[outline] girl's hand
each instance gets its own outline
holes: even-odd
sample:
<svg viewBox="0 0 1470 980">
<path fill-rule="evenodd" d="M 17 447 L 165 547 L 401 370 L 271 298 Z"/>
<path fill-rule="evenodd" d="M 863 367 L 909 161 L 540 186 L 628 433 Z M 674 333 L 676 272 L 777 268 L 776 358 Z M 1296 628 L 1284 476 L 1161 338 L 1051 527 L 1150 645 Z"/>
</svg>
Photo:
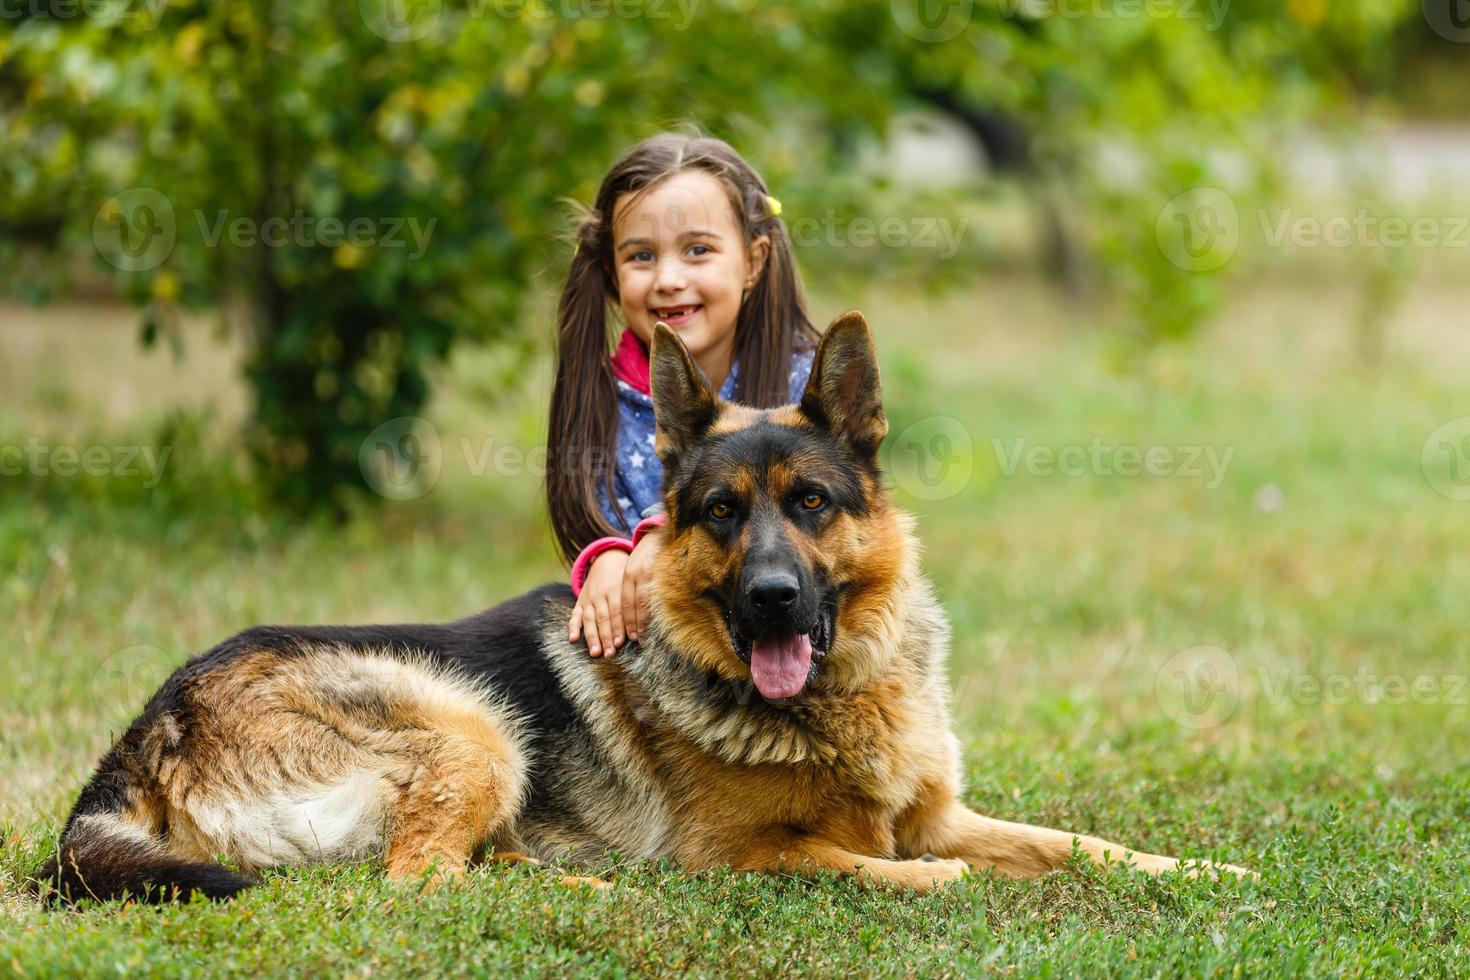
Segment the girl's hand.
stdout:
<svg viewBox="0 0 1470 980">
<path fill-rule="evenodd" d="M 639 639 L 647 623 L 649 612 L 649 587 L 656 558 L 661 550 L 663 539 L 663 529 L 655 528 L 645 533 L 631 554 L 623 571 L 621 605 L 629 639 L 635 642 Z"/>
<path fill-rule="evenodd" d="M 624 636 L 622 601 L 624 570 L 630 559 L 629 553 L 616 549 L 610 549 L 597 556 L 588 570 L 569 622 L 569 642 L 576 642 L 585 632 L 589 653 L 594 657 L 606 655 L 610 657 L 623 642 Z"/>
</svg>

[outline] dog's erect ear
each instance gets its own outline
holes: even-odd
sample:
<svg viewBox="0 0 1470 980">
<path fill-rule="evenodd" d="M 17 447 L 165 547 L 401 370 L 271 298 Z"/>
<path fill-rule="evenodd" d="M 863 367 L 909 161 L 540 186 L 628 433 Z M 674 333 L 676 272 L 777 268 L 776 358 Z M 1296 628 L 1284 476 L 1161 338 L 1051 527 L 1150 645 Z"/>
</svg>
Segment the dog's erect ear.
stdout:
<svg viewBox="0 0 1470 980">
<path fill-rule="evenodd" d="M 718 415 L 718 403 L 702 373 L 675 332 L 663 322 L 655 323 L 650 355 L 650 384 L 656 423 L 655 451 L 662 462 L 675 457 L 703 436 Z"/>
<path fill-rule="evenodd" d="M 823 334 L 816 351 L 809 380 L 800 403 L 801 411 L 814 423 L 827 429 L 850 444 L 860 454 L 874 456 L 889 427 L 882 410 L 878 362 L 869 327 L 861 313 L 853 310 L 836 318 Z"/>
</svg>

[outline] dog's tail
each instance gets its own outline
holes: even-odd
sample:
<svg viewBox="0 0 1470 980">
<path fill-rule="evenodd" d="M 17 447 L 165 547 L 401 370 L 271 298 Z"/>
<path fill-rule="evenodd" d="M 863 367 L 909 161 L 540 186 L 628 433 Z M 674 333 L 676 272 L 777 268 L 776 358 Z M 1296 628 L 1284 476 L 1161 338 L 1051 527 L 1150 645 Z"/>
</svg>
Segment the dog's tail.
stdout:
<svg viewBox="0 0 1470 980">
<path fill-rule="evenodd" d="M 30 881 L 30 889 L 44 900 L 73 904 L 89 898 L 102 901 L 127 897 L 137 901 L 155 903 L 188 899 L 197 892 L 215 900 L 227 898 L 254 884 L 254 880 L 212 861 L 192 859 L 169 852 L 166 826 L 146 797 L 146 791 L 131 778 L 121 744 L 106 757 L 83 792 L 59 840 L 56 851 Z"/>
</svg>

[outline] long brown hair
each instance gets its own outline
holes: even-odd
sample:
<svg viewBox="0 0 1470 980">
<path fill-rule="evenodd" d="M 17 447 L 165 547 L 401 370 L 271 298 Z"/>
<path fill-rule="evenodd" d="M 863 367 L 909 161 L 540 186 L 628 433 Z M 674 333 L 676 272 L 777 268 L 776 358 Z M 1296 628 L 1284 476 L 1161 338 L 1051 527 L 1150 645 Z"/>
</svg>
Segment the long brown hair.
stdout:
<svg viewBox="0 0 1470 980">
<path fill-rule="evenodd" d="M 618 420 L 616 387 L 609 363 L 613 335 L 610 310 L 618 301 L 612 242 L 614 207 L 622 194 L 642 192 L 678 173 L 700 170 L 722 181 L 747 244 L 764 234 L 770 242 L 763 270 L 740 305 L 733 350 L 741 365 L 736 399 L 754 407 L 769 407 L 789 402 L 789 372 L 792 353 L 813 347 L 818 334 L 807 315 L 790 239 L 783 223 L 774 213 L 766 183 L 730 145 L 716 138 L 665 132 L 642 141 L 625 153 L 604 177 L 594 203 L 577 224 L 575 251 L 558 307 L 557 372 L 551 400 L 546 491 L 552 526 L 560 551 L 569 562 L 593 539 L 629 530 L 610 527 L 598 504 L 597 486 L 601 483 L 608 501 L 615 500 L 614 467 Z"/>
</svg>

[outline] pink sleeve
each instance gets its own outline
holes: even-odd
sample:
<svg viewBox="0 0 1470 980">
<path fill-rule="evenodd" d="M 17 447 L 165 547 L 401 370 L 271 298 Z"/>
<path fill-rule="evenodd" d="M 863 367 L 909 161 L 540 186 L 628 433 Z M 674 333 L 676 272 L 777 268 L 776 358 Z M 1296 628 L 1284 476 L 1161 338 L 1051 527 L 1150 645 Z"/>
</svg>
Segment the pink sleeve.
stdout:
<svg viewBox="0 0 1470 980">
<path fill-rule="evenodd" d="M 657 528 L 665 526 L 667 522 L 667 515 L 661 512 L 642 519 L 634 529 L 631 541 L 635 548 L 640 540 L 649 532 Z"/>
<path fill-rule="evenodd" d="M 570 583 L 574 596 L 579 596 L 587 573 L 595 559 L 604 552 L 616 548 L 630 553 L 634 546 L 632 541 L 626 538 L 608 536 L 595 540 L 581 551 L 571 568 Z"/>
</svg>

